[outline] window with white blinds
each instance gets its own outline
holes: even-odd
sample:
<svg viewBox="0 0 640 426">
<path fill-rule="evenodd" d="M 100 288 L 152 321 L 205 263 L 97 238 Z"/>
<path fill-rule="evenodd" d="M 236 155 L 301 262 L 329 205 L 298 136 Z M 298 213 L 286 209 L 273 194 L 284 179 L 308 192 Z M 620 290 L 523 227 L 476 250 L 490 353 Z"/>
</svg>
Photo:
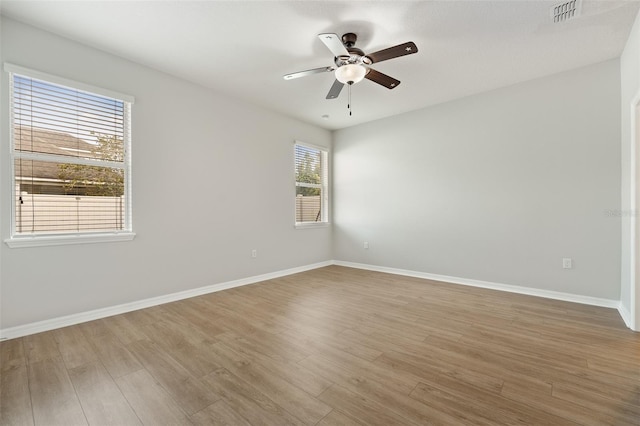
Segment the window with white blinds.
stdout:
<svg viewBox="0 0 640 426">
<path fill-rule="evenodd" d="M 13 206 L 12 239 L 42 237 L 131 232 L 130 151 L 130 109 L 133 98 L 74 82 L 6 64 L 4 69 L 10 73 L 11 152 L 13 167 Z"/>
<path fill-rule="evenodd" d="M 328 152 L 321 148 L 297 142 L 294 146 L 295 170 L 296 189 L 295 196 L 295 221 L 297 226 L 300 225 L 319 223 L 328 223 Z"/>
</svg>

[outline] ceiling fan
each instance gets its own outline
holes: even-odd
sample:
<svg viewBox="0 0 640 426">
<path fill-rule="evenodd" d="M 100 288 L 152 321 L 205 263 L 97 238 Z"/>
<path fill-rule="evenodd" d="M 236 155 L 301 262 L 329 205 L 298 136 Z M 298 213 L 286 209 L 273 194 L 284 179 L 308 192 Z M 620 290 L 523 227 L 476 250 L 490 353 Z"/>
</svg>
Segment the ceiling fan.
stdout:
<svg viewBox="0 0 640 426">
<path fill-rule="evenodd" d="M 345 83 L 350 86 L 361 81 L 365 78 L 392 90 L 399 85 L 401 81 L 368 67 L 372 64 L 419 52 L 414 42 L 408 42 L 372 53 L 366 55 L 361 49 L 354 47 L 358 36 L 353 33 L 346 33 L 341 38 L 332 33 L 324 33 L 317 36 L 334 55 L 334 61 L 335 65 L 291 73 L 284 76 L 285 81 L 319 73 L 335 71 L 335 80 L 325 99 L 334 99 L 338 97 Z"/>
</svg>

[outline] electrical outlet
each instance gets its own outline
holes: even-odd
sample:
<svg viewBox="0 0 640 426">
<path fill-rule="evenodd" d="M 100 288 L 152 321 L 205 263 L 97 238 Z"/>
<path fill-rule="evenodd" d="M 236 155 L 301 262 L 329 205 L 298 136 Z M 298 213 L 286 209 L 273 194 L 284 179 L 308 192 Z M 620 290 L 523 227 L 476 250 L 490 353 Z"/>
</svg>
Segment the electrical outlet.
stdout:
<svg viewBox="0 0 640 426">
<path fill-rule="evenodd" d="M 254 248 L 251 252 L 251 257 L 253 258 L 257 258 L 257 250 L 255 249 Z"/>
<path fill-rule="evenodd" d="M 562 261 L 562 267 L 565 269 L 572 269 L 572 259 L 570 258 L 563 258 Z"/>
<path fill-rule="evenodd" d="M 369 249 L 369 243 L 365 241 L 363 244 L 363 248 L 365 249 Z"/>
</svg>

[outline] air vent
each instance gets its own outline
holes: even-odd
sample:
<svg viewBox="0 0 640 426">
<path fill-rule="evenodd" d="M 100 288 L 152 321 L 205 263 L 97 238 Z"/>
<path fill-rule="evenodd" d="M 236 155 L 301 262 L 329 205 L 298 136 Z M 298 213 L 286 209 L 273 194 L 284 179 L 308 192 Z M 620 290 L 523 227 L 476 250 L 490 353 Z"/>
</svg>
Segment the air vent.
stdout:
<svg viewBox="0 0 640 426">
<path fill-rule="evenodd" d="M 570 0 L 554 6 L 550 9 L 551 17 L 554 23 L 558 23 L 565 22 L 569 20 L 573 19 L 579 16 L 581 11 L 581 6 L 582 0 Z"/>
</svg>

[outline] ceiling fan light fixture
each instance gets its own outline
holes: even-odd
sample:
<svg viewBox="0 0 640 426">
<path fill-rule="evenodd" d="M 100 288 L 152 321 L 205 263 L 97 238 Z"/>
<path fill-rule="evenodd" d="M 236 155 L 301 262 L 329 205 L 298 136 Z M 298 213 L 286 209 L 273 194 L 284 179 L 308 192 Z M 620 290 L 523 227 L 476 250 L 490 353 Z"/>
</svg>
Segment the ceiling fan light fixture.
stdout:
<svg viewBox="0 0 640 426">
<path fill-rule="evenodd" d="M 335 74 L 337 80 L 344 84 L 352 84 L 357 83 L 363 80 L 366 74 L 366 69 L 364 66 L 357 64 L 348 64 L 340 66 L 336 69 Z"/>
</svg>

